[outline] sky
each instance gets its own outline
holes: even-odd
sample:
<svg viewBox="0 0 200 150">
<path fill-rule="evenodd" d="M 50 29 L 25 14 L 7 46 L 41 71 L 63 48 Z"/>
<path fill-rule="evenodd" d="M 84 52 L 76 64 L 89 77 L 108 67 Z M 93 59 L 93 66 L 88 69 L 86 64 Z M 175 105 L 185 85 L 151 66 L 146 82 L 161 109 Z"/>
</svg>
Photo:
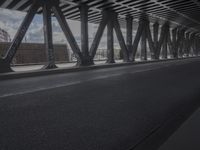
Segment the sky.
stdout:
<svg viewBox="0 0 200 150">
<path fill-rule="evenodd" d="M 25 12 L 14 11 L 1 8 L 0 9 L 0 28 L 5 30 L 8 32 L 12 40 L 15 35 L 20 25 L 26 14 Z M 24 42 L 40 43 L 44 43 L 43 28 L 43 20 L 42 15 L 36 15 L 33 20 L 27 32 L 23 41 Z M 52 17 L 53 40 L 54 43 L 61 44 L 65 44 L 67 43 L 69 45 L 57 21 L 55 17 Z M 74 36 L 79 46 L 81 44 L 80 37 L 80 23 L 79 21 L 67 20 L 67 21 Z M 98 25 L 89 23 L 89 44 L 90 46 L 92 42 L 98 27 Z M 103 48 L 102 49 L 106 48 L 106 39 L 107 41 L 106 34 L 106 29 L 105 29 L 99 48 Z M 115 34 L 114 38 L 115 42 L 114 43 L 115 47 L 119 48 L 119 45 Z M 123 29 L 123 34 L 125 34 L 125 32 Z"/>
</svg>

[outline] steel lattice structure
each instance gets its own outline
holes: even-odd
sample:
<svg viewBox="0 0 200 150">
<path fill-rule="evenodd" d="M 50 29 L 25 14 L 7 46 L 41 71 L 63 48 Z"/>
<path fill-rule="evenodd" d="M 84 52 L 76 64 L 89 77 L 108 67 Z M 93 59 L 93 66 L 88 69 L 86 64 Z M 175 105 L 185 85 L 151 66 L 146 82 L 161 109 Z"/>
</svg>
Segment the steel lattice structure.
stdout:
<svg viewBox="0 0 200 150">
<path fill-rule="evenodd" d="M 199 43 L 200 19 L 197 17 L 200 12 L 200 2 L 196 0 L 59 0 L 2 0 L 0 3 L 0 7 L 14 10 L 25 11 L 27 14 L 22 23 L 13 41 L 4 58 L 0 60 L 0 72 L 5 72 L 10 71 L 10 64 L 35 14 L 39 13 L 43 14 L 44 30 L 45 43 L 49 61 L 46 68 L 56 68 L 52 40 L 52 29 L 51 20 L 52 16 L 56 17 L 77 59 L 77 65 L 82 66 L 93 65 L 93 60 L 95 55 L 105 27 L 107 26 L 107 63 L 114 63 L 115 61 L 113 56 L 114 52 L 113 43 L 113 30 L 115 30 L 123 56 L 124 61 L 127 62 L 134 61 L 139 42 L 141 43 L 141 60 L 147 60 L 147 41 L 151 55 L 151 59 L 158 59 L 162 57 L 167 59 L 169 55 L 174 58 L 188 56 L 191 52 L 197 56 L 199 53 Z M 80 20 L 81 24 L 81 47 L 79 47 L 69 27 L 66 19 Z M 88 42 L 88 22 L 99 24 L 96 35 L 90 48 Z M 138 23 L 137 31 L 134 39 L 132 39 L 133 31 L 133 27 L 135 30 L 134 20 Z M 122 27 L 127 29 L 126 41 L 122 34 L 121 28 Z"/>
</svg>

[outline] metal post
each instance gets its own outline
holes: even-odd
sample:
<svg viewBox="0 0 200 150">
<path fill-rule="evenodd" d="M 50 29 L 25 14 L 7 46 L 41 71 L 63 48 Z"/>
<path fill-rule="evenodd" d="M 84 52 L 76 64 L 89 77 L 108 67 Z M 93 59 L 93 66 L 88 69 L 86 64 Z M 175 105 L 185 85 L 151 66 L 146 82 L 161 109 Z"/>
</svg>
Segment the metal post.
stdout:
<svg viewBox="0 0 200 150">
<path fill-rule="evenodd" d="M 159 23 L 157 22 L 155 22 L 153 26 L 153 38 L 155 50 L 155 59 L 159 59 L 157 58 L 158 48 L 158 37 Z"/>
<path fill-rule="evenodd" d="M 183 50 L 185 39 L 185 29 L 181 29 L 180 32 L 180 36 L 179 49 L 179 56 L 182 57 L 183 57 Z"/>
<path fill-rule="evenodd" d="M 131 16 L 127 16 L 126 19 L 126 43 L 129 54 L 129 56 L 132 56 L 133 51 L 132 50 L 132 43 L 133 39 L 132 41 L 133 29 L 133 17 Z M 131 58 L 130 58 L 131 60 L 133 59 Z"/>
<path fill-rule="evenodd" d="M 113 41 L 114 43 L 113 34 L 113 17 L 109 12 L 110 16 L 109 14 L 109 20 L 107 26 L 107 63 L 115 63 L 114 56 L 114 47 L 113 43 L 114 45 Z"/>
<path fill-rule="evenodd" d="M 157 51 L 156 58 L 159 59 L 162 46 L 167 35 L 167 32 L 169 28 L 169 23 L 167 22 L 164 24 L 163 25 L 161 29 L 160 38 L 158 43 L 158 47 Z"/>
<path fill-rule="evenodd" d="M 177 28 L 174 28 L 172 31 L 172 40 L 173 52 L 173 56 L 174 58 L 178 58 L 178 49 L 176 45 L 178 44 L 176 44 L 177 42 Z"/>
<path fill-rule="evenodd" d="M 135 60 L 135 56 L 138 48 L 138 43 L 139 45 L 140 38 L 144 29 L 144 25 L 142 20 L 140 18 L 139 24 L 135 38 L 133 44 L 133 56 L 132 54 L 133 60 Z"/>
<path fill-rule="evenodd" d="M 90 55 L 93 59 L 95 55 L 99 44 L 102 36 L 103 34 L 103 32 L 105 28 L 108 21 L 108 16 L 106 12 L 102 12 L 102 19 L 97 30 L 97 32 L 95 36 L 92 44 L 90 50 Z"/>
<path fill-rule="evenodd" d="M 80 9 L 80 13 L 81 29 L 81 46 L 82 54 L 83 58 L 81 64 L 79 65 L 84 66 L 92 65 L 94 64 L 93 59 L 94 58 L 89 55 L 89 46 L 88 39 L 89 41 L 88 30 L 88 9 L 89 9 L 87 5 L 85 3 L 81 3 L 79 9 Z"/>
<path fill-rule="evenodd" d="M 169 27 L 168 32 L 168 38 L 167 39 L 169 51 L 170 57 L 173 57 L 173 49 L 172 46 L 173 48 L 172 44 L 171 35 L 171 31 Z"/>
<path fill-rule="evenodd" d="M 81 47 L 82 53 L 84 57 L 88 57 L 89 56 L 88 47 L 88 7 L 87 5 L 83 3 L 83 4 L 80 5 L 80 14 L 81 30 Z"/>
<path fill-rule="evenodd" d="M 142 33 L 141 42 L 141 60 L 147 60 L 147 48 L 146 37 L 146 33 L 145 29 Z"/>
<path fill-rule="evenodd" d="M 150 24 L 148 19 L 146 25 L 145 31 L 146 29 L 146 34 L 148 42 L 151 55 L 151 58 L 152 60 L 155 59 L 155 54 L 156 50 L 155 52 L 155 46 L 153 41 L 152 36 L 150 29 Z"/>
<path fill-rule="evenodd" d="M 163 42 L 162 53 L 162 58 L 167 59 L 167 36 L 166 36 Z"/>
<path fill-rule="evenodd" d="M 55 56 L 53 47 L 52 30 L 52 24 L 51 20 L 52 22 L 51 15 L 51 7 L 47 2 L 46 0 L 43 5 L 43 15 L 44 31 L 44 37 L 46 49 L 46 51 L 48 58 L 47 57 L 48 61 L 48 64 L 43 67 L 46 69 L 58 68 L 57 67 L 55 64 Z"/>
<path fill-rule="evenodd" d="M 73 35 L 65 18 L 65 17 L 62 12 L 60 8 L 59 9 L 59 4 L 58 2 L 60 1 L 54 1 L 52 8 L 55 16 L 57 18 L 58 22 L 60 25 L 72 49 L 72 50 L 74 53 L 77 59 L 77 64 L 78 66 L 82 64 L 83 58 L 82 53 L 81 53 L 78 45 Z"/>
<path fill-rule="evenodd" d="M 123 61 L 125 62 L 129 62 L 129 53 L 127 48 L 125 42 L 122 32 L 120 26 L 117 15 L 116 13 L 113 13 L 114 21 L 113 19 L 114 23 L 114 26 L 113 24 L 116 33 L 117 39 L 118 39 L 121 50 L 123 57 Z"/>
</svg>

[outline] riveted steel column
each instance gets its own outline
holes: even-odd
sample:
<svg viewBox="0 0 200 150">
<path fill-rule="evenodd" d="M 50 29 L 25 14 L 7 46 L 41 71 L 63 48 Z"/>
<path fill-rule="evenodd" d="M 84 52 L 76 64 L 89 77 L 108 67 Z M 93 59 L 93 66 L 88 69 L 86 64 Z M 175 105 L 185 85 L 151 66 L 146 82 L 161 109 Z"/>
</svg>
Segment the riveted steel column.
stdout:
<svg viewBox="0 0 200 150">
<path fill-rule="evenodd" d="M 167 59 L 168 55 L 168 41 L 169 31 L 169 27 L 168 23 L 166 23 L 165 28 L 164 36 L 165 34 L 162 46 L 162 58 Z"/>
<path fill-rule="evenodd" d="M 198 54 L 198 36 L 196 34 L 194 42 L 194 55 L 197 56 Z"/>
<path fill-rule="evenodd" d="M 172 40 L 173 52 L 173 56 L 174 58 L 178 58 L 178 53 L 177 40 L 177 28 L 174 28 L 172 31 Z"/>
<path fill-rule="evenodd" d="M 134 60 L 135 60 L 135 56 L 137 51 L 139 42 L 143 31 L 144 29 L 144 21 L 143 23 L 142 19 L 139 20 L 139 25 L 137 31 L 133 44 L 133 57 L 132 55 L 133 59 Z"/>
<path fill-rule="evenodd" d="M 53 9 L 54 14 L 57 19 L 59 24 L 60 24 L 61 28 L 62 29 L 65 36 L 68 41 L 70 46 L 71 46 L 72 50 L 74 53 L 77 59 L 77 64 L 78 66 L 82 64 L 83 58 L 82 54 L 78 45 L 72 33 L 66 20 L 64 15 L 59 6 L 59 1 L 53 1 L 52 9 Z"/>
<path fill-rule="evenodd" d="M 163 43 L 162 52 L 162 58 L 167 59 L 167 35 L 164 39 Z"/>
<path fill-rule="evenodd" d="M 51 11 L 51 5 L 46 1 L 44 1 L 43 4 L 43 15 L 44 31 L 44 36 L 46 51 L 47 56 L 48 64 L 43 67 L 46 69 L 58 68 L 57 67 L 55 64 L 55 56 L 53 46 L 52 30 L 52 26 Z"/>
<path fill-rule="evenodd" d="M 81 65 L 85 66 L 94 64 L 93 61 L 93 56 L 92 58 L 89 54 L 89 46 L 88 39 L 89 41 L 88 30 L 88 9 L 89 9 L 87 5 L 85 3 L 81 3 L 79 9 L 80 9 L 80 13 L 81 27 L 81 47 L 83 58 Z"/>
<path fill-rule="evenodd" d="M 169 27 L 168 34 L 168 40 L 167 38 L 169 51 L 170 58 L 174 57 L 173 56 L 173 49 L 171 37 L 171 29 Z"/>
<path fill-rule="evenodd" d="M 155 49 L 154 42 L 153 41 L 151 32 L 150 27 L 150 23 L 148 19 L 147 20 L 146 28 L 145 29 L 148 42 L 151 55 L 151 58 L 152 60 L 155 59 Z"/>
<path fill-rule="evenodd" d="M 183 49 L 185 38 L 185 29 L 181 29 L 180 31 L 180 35 L 179 39 L 180 37 L 179 48 L 179 56 L 182 57 L 183 57 Z"/>
<path fill-rule="evenodd" d="M 106 26 L 108 21 L 108 17 L 107 13 L 103 11 L 102 14 L 102 19 L 97 30 L 97 32 L 95 36 L 92 44 L 90 50 L 90 55 L 93 59 L 95 55 L 99 44 L 102 36 L 103 34 L 103 32 Z"/>
<path fill-rule="evenodd" d="M 116 13 L 113 13 L 114 19 L 114 26 L 113 24 L 116 33 L 117 39 L 118 39 L 122 54 L 123 54 L 123 61 L 125 62 L 129 62 L 129 53 L 125 43 L 125 41 L 122 33 L 118 19 L 118 17 Z"/>
<path fill-rule="evenodd" d="M 159 59 L 162 46 L 165 39 L 167 35 L 167 32 L 169 27 L 169 23 L 167 22 L 164 24 L 163 25 L 161 29 L 160 37 L 159 41 L 158 46 L 156 57 L 158 59 Z"/>
<path fill-rule="evenodd" d="M 147 39 L 146 35 L 146 31 L 145 30 L 142 32 L 141 41 L 141 60 L 147 60 L 147 43 L 146 39 Z M 144 25 L 146 25 L 145 23 Z"/>
<path fill-rule="evenodd" d="M 195 52 L 195 45 L 194 47 L 195 43 L 195 33 L 192 33 L 190 37 L 191 45 L 191 50 L 190 54 L 193 56 Z"/>
<path fill-rule="evenodd" d="M 111 12 L 108 12 L 109 16 L 109 20 L 107 26 L 107 63 L 115 63 L 114 56 L 114 43 L 113 30 L 113 26 L 114 28 L 113 23 L 113 17 Z"/>
<path fill-rule="evenodd" d="M 32 21 L 40 6 L 41 5 L 37 2 L 39 1 L 33 1 L 33 2 L 26 15 L 24 19 L 15 36 L 12 42 L 12 43 L 4 57 L 5 58 L 0 58 L 0 73 L 4 72 L 8 72 L 12 71 L 10 67 L 10 62 L 11 64 L 12 60 L 16 53 L 18 48 L 20 45 L 22 40 Z"/>
<path fill-rule="evenodd" d="M 132 41 L 133 29 L 133 17 L 131 16 L 127 16 L 126 19 L 126 43 L 130 58 L 130 60 L 133 60 L 132 55 L 133 51 L 132 50 L 132 43 L 133 39 Z"/>
<path fill-rule="evenodd" d="M 156 21 L 153 25 L 153 38 L 155 50 L 154 49 L 155 53 L 155 59 L 158 59 L 157 55 L 158 51 L 158 35 L 159 27 L 159 23 L 157 22 Z"/>
<path fill-rule="evenodd" d="M 184 50 L 184 54 L 188 57 L 189 56 L 190 48 L 190 41 L 189 36 L 190 38 L 190 34 L 188 31 L 186 34 L 185 43 Z"/>
</svg>

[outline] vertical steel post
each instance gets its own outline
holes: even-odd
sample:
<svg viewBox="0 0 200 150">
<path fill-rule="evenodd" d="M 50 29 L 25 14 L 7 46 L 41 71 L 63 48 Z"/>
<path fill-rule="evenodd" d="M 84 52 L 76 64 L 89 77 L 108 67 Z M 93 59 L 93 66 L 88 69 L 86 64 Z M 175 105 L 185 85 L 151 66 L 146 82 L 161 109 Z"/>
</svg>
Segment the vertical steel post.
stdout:
<svg viewBox="0 0 200 150">
<path fill-rule="evenodd" d="M 55 17 L 57 18 L 58 22 L 60 25 L 67 40 L 68 40 L 70 47 L 71 45 L 72 50 L 74 53 L 77 59 L 77 64 L 78 66 L 82 64 L 83 58 L 82 54 L 78 45 L 72 33 L 66 20 L 64 15 L 59 6 L 59 1 L 53 1 L 52 7 Z"/>
<path fill-rule="evenodd" d="M 118 39 L 121 50 L 122 57 L 124 62 L 129 62 L 129 53 L 126 45 L 125 42 L 122 32 L 120 26 L 118 19 L 118 17 L 116 13 L 113 13 L 112 17 L 113 16 L 114 16 L 114 20 L 113 20 L 114 22 L 113 26 L 115 30 L 117 38 Z"/>
<path fill-rule="evenodd" d="M 167 50 L 167 36 L 166 36 L 163 42 L 162 53 L 162 58 L 167 59 L 167 53 L 168 55 Z"/>
<path fill-rule="evenodd" d="M 82 58 L 82 63 L 79 65 L 86 66 L 95 64 L 93 62 L 93 57 L 89 55 L 89 44 L 88 27 L 88 9 L 89 9 L 87 5 L 85 3 L 81 3 L 79 8 L 80 12 L 81 29 L 81 48 L 83 59 Z"/>
<path fill-rule="evenodd" d="M 178 58 L 178 53 L 177 40 L 177 28 L 174 28 L 172 31 L 172 40 L 173 52 L 173 56 L 174 58 Z"/>
<path fill-rule="evenodd" d="M 145 29 L 142 33 L 141 40 L 141 60 L 147 60 L 147 44 L 146 37 L 146 33 Z M 146 25 L 145 23 L 144 25 Z"/>
<path fill-rule="evenodd" d="M 167 39 L 169 51 L 170 57 L 171 59 L 173 56 L 173 49 L 171 37 L 171 29 L 169 27 L 168 32 L 168 38 Z"/>
<path fill-rule="evenodd" d="M 155 59 L 155 46 L 153 41 L 152 34 L 150 28 L 150 23 L 148 19 L 147 20 L 146 29 L 145 27 L 147 39 L 149 46 L 151 57 L 152 60 Z"/>
<path fill-rule="evenodd" d="M 143 31 L 144 29 L 144 25 L 142 19 L 140 19 L 139 22 L 139 24 L 136 35 L 135 34 L 135 38 L 133 44 L 133 56 L 132 54 L 133 60 L 135 60 L 135 56 L 137 51 L 139 42 Z"/>
<path fill-rule="evenodd" d="M 102 19 L 97 30 L 97 32 L 92 43 L 90 50 L 90 55 L 93 59 L 95 55 L 99 44 L 102 36 L 103 34 L 103 32 L 107 24 L 108 20 L 108 16 L 106 12 L 102 12 Z"/>
<path fill-rule="evenodd" d="M 129 56 L 132 56 L 132 52 L 133 54 L 132 47 L 132 43 L 133 39 L 132 41 L 133 29 L 133 17 L 131 16 L 127 16 L 126 19 L 126 43 L 129 55 Z M 133 60 L 133 58 L 131 57 L 130 60 Z"/>
<path fill-rule="evenodd" d="M 114 56 L 114 44 L 113 29 L 113 15 L 112 17 L 111 13 L 109 13 L 109 20 L 107 26 L 107 63 L 115 63 Z"/>
<path fill-rule="evenodd" d="M 153 25 L 153 38 L 155 50 L 155 59 L 159 59 L 157 58 L 158 48 L 158 35 L 159 27 L 159 23 L 157 22 L 156 21 Z"/>
<path fill-rule="evenodd" d="M 89 39 L 88 34 L 88 7 L 87 5 L 83 3 L 83 4 L 80 5 L 80 14 L 81 30 L 81 48 L 83 56 L 87 57 L 89 56 L 88 47 L 88 37 Z"/>
<path fill-rule="evenodd" d="M 51 5 L 48 4 L 47 1 L 44 1 L 43 4 L 43 16 L 44 32 L 44 39 L 45 43 L 46 51 L 47 56 L 48 64 L 43 67 L 46 69 L 58 68 L 57 67 L 55 64 L 55 56 L 53 46 L 52 30 L 52 26 L 51 9 Z"/>
</svg>

